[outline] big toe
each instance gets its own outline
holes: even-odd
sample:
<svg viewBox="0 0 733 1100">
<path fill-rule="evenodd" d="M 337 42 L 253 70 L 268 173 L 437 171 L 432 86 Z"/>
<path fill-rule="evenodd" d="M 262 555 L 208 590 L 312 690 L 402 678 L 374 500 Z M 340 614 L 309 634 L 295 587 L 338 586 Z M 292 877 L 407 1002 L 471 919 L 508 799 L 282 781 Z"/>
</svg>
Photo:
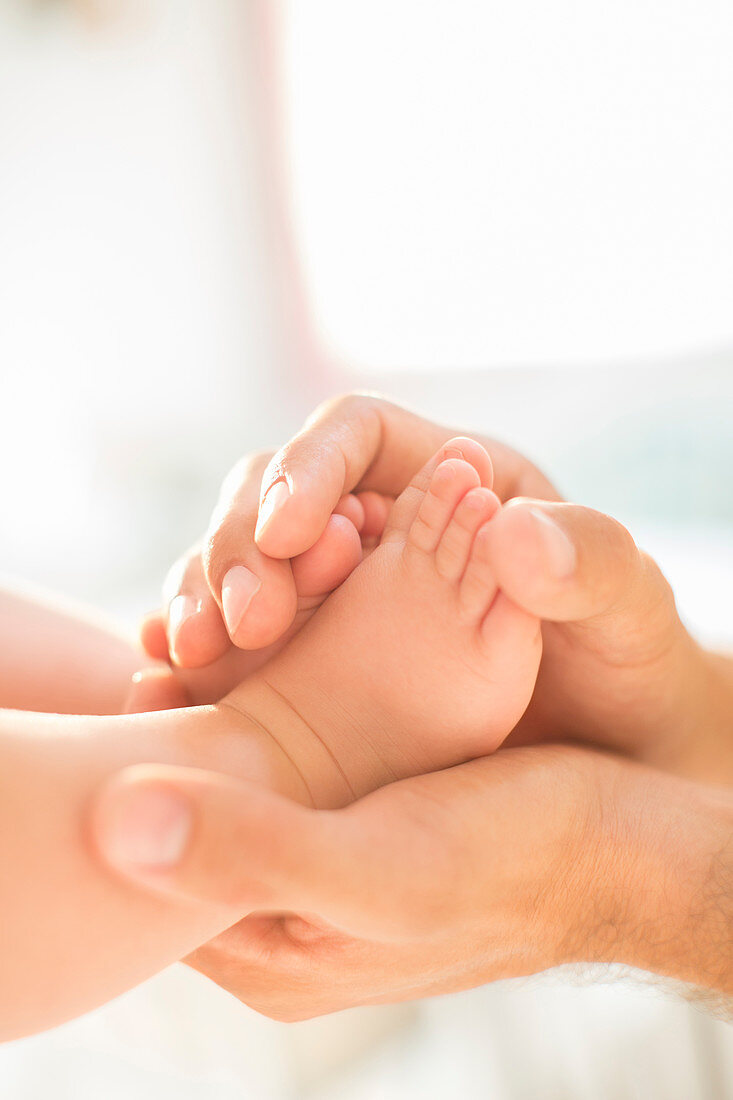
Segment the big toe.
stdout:
<svg viewBox="0 0 733 1100">
<path fill-rule="evenodd" d="M 480 486 L 491 488 L 493 477 L 491 461 L 485 449 L 475 441 L 460 436 L 445 443 L 415 476 L 392 507 L 385 529 L 383 541 L 404 540 L 414 525 L 424 524 L 435 530 L 430 539 L 431 549 L 435 549 L 455 506 L 463 495 L 472 488 Z"/>
<path fill-rule="evenodd" d="M 475 468 L 461 459 L 448 459 L 437 467 L 420 502 L 417 513 L 407 532 L 407 544 L 425 553 L 435 553 L 460 502 L 471 490 L 480 487 L 480 478 Z"/>
</svg>

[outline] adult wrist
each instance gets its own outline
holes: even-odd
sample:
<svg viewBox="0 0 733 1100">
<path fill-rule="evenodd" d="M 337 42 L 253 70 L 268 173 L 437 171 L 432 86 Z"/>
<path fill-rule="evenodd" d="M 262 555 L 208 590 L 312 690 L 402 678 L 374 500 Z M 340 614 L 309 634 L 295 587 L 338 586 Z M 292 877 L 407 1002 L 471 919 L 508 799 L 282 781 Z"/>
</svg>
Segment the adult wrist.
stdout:
<svg viewBox="0 0 733 1100">
<path fill-rule="evenodd" d="M 698 653 L 698 674 L 688 693 L 692 708 L 686 731 L 685 748 L 681 755 L 677 772 L 691 779 L 733 787 L 733 656 L 699 648 Z"/>
<path fill-rule="evenodd" d="M 729 748 L 730 766 L 728 770 L 728 778 L 733 784 L 733 654 L 705 650 L 704 660 L 707 670 L 713 706 L 713 715 L 716 737 L 724 748 Z"/>
<path fill-rule="evenodd" d="M 621 963 L 723 994 L 733 994 L 733 792 L 684 780 L 619 760 L 617 770 L 602 797 L 600 811 L 595 820 L 595 837 L 583 869 L 584 881 L 579 882 L 579 923 L 574 940 L 566 941 L 563 961 Z"/>
</svg>

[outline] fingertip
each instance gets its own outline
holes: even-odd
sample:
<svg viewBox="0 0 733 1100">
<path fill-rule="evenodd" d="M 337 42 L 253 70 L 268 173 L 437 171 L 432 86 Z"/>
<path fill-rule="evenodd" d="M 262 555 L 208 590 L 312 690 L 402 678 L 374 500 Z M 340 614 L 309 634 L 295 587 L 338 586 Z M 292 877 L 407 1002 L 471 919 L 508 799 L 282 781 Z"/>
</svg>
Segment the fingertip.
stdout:
<svg viewBox="0 0 733 1100">
<path fill-rule="evenodd" d="M 160 611 L 154 611 L 143 617 L 139 629 L 139 638 L 141 646 L 147 655 L 156 660 L 169 661 L 168 641 L 163 616 Z"/>
<path fill-rule="evenodd" d="M 536 536 L 540 542 L 548 574 L 554 579 L 560 581 L 573 578 L 577 567 L 577 550 L 571 538 L 548 512 L 537 506 L 529 506 L 529 515 L 536 530 Z"/>
<path fill-rule="evenodd" d="M 160 667 L 141 669 L 134 674 L 121 713 L 130 714 L 180 708 L 189 705 L 190 700 L 186 691 L 170 668 Z"/>
<path fill-rule="evenodd" d="M 192 669 L 203 667 L 212 663 L 222 657 L 231 648 L 231 641 L 218 606 L 213 599 L 201 601 L 201 606 L 195 615 L 190 616 L 180 623 L 171 636 L 171 656 L 177 667 Z"/>
<path fill-rule="evenodd" d="M 91 828 L 95 846 L 106 862 L 125 876 L 144 879 L 172 871 L 181 861 L 191 838 L 194 820 L 191 803 L 185 793 L 166 780 L 166 769 L 151 765 L 135 765 L 124 769 L 108 779 L 96 796 L 91 809 Z"/>
<path fill-rule="evenodd" d="M 179 641 L 187 633 L 191 633 L 191 625 L 195 629 L 195 625 L 202 607 L 202 600 L 188 593 L 180 592 L 170 601 L 167 611 L 167 628 L 168 646 L 172 661 L 176 664 L 180 664 L 180 650 Z"/>
<path fill-rule="evenodd" d="M 560 581 L 570 579 L 576 571 L 577 561 L 577 550 L 565 523 L 560 520 L 558 510 L 562 505 L 549 504 L 517 497 L 503 506 L 492 522 L 493 545 L 504 550 L 507 557 L 535 573 Z"/>
<path fill-rule="evenodd" d="M 489 524 L 492 568 L 499 584 L 519 605 L 547 620 L 569 622 L 586 620 L 623 605 L 639 571 L 640 555 L 631 535 L 622 525 L 607 515 L 579 505 L 518 498 L 509 502 Z"/>
<path fill-rule="evenodd" d="M 291 894 L 306 871 L 294 852 L 293 836 L 301 836 L 309 819 L 295 803 L 235 777 L 177 765 L 137 764 L 122 769 L 104 783 L 91 803 L 89 821 L 91 840 L 103 860 L 116 872 L 154 891 L 244 911 L 254 908 L 294 908 L 280 896 L 279 883 Z"/>
<path fill-rule="evenodd" d="M 297 495 L 291 495 L 280 504 L 276 512 L 269 512 L 263 521 L 258 518 L 254 539 L 256 546 L 269 557 L 281 560 L 293 558 L 313 546 L 322 533 L 334 505 L 328 498 L 320 501 L 305 489 L 300 489 Z"/>
<path fill-rule="evenodd" d="M 249 650 L 260 649 L 275 642 L 291 625 L 297 611 L 297 593 L 290 562 L 268 559 L 260 554 L 257 561 L 252 563 L 252 568 L 237 564 L 229 569 L 222 584 L 222 608 L 230 639 L 238 648 Z"/>
<path fill-rule="evenodd" d="M 533 515 L 526 502 L 519 500 L 513 500 L 501 507 L 483 527 L 480 533 L 482 543 L 499 587 L 516 600 L 520 591 L 531 598 L 538 585 L 543 583 L 546 572 L 543 556 L 539 521 Z"/>
<path fill-rule="evenodd" d="M 278 478 L 267 489 L 260 500 L 255 531 L 255 540 L 258 544 L 262 538 L 267 538 L 267 533 L 273 529 L 277 532 L 285 522 L 284 515 L 291 501 L 291 490 L 287 481 L 283 478 Z"/>
<path fill-rule="evenodd" d="M 297 556 L 313 546 L 324 530 L 329 517 L 345 498 L 343 459 L 339 465 L 333 461 L 335 452 L 330 448 L 312 450 L 305 441 L 292 442 L 276 455 L 264 473 L 254 540 L 259 549 L 272 558 L 289 559 Z"/>
<path fill-rule="evenodd" d="M 172 663 L 180 668 L 193 668 L 203 666 L 217 659 L 227 650 L 229 641 L 221 619 L 221 613 L 208 584 L 204 571 L 200 548 L 196 547 L 181 557 L 168 572 L 163 587 L 165 604 L 162 614 L 165 623 L 167 652 Z"/>
</svg>

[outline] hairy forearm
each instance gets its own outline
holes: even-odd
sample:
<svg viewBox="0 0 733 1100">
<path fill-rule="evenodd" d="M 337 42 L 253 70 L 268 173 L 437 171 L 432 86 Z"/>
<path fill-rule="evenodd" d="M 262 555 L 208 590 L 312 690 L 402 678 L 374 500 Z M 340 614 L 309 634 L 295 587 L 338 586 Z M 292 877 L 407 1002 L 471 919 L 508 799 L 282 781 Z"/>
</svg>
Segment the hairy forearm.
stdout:
<svg viewBox="0 0 733 1100">
<path fill-rule="evenodd" d="M 585 899 L 581 906 L 584 947 L 568 942 L 569 956 L 578 961 L 620 962 L 675 980 L 733 1002 L 733 791 L 691 782 L 621 763 L 618 782 L 604 797 L 594 855 L 585 873 L 594 879 L 580 890 Z"/>
<path fill-rule="evenodd" d="M 733 792 L 699 788 L 681 793 L 680 802 L 665 820 L 660 813 L 660 824 L 652 850 L 652 861 L 660 866 L 660 879 L 666 886 L 657 903 L 659 939 L 641 936 L 640 957 L 649 961 L 649 968 L 699 987 L 733 998 Z M 665 917 L 664 910 L 668 898 L 670 913 Z M 662 877 L 666 867 L 666 882 Z"/>
<path fill-rule="evenodd" d="M 87 611 L 39 594 L 3 587 L 0 591 L 0 707 L 41 712 L 101 714 L 114 714 L 121 710 L 133 673 L 149 662 L 129 639 Z"/>
</svg>

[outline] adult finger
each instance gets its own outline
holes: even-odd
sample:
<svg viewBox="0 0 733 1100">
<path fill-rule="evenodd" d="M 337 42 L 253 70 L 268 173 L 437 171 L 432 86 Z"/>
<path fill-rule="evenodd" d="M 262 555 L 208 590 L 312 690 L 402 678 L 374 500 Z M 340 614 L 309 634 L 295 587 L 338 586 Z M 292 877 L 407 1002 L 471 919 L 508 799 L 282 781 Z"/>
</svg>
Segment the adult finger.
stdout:
<svg viewBox="0 0 733 1100">
<path fill-rule="evenodd" d="M 254 909 L 312 911 L 356 934 L 402 935 L 415 929 L 405 927 L 403 911 L 393 900 L 409 866 L 410 895 L 430 886 L 434 874 L 445 881 L 440 848 L 436 848 L 432 825 L 418 815 L 400 825 L 399 842 L 389 833 L 394 814 L 363 813 L 370 798 L 364 799 L 357 814 L 349 811 L 314 811 L 249 783 L 215 773 L 162 765 L 136 765 L 117 774 L 102 791 L 93 810 L 94 839 L 101 854 L 118 872 L 152 889 L 231 908 L 243 914 Z"/>
<path fill-rule="evenodd" d="M 263 474 L 256 537 L 258 546 L 273 557 L 288 558 L 304 551 L 316 541 L 340 498 L 357 487 L 396 497 L 403 490 L 418 469 L 424 465 L 443 443 L 458 433 L 427 421 L 374 395 L 352 394 L 327 402 L 318 409 L 294 438 L 274 455 Z"/>
<path fill-rule="evenodd" d="M 145 615 L 140 622 L 139 629 L 139 641 L 145 653 L 155 660 L 170 661 L 170 655 L 166 627 L 166 622 L 164 613 L 159 609 Z"/>
<path fill-rule="evenodd" d="M 296 613 L 297 593 L 289 561 L 275 559 L 266 555 L 255 543 L 254 534 L 258 511 L 260 483 L 270 454 L 258 454 L 246 458 L 236 465 L 225 480 L 219 501 L 210 522 L 202 555 L 203 567 L 208 587 L 221 610 L 229 638 L 241 649 L 262 649 L 277 640 L 291 624 Z"/>
<path fill-rule="evenodd" d="M 572 782 L 573 769 L 548 748 L 506 750 L 490 758 L 386 786 L 342 810 L 314 811 L 243 781 L 215 773 L 161 765 L 138 765 L 119 772 L 101 792 L 94 807 L 93 828 L 96 845 L 107 862 L 122 874 L 151 889 L 232 908 L 242 913 L 257 909 L 311 912 L 356 936 L 397 941 L 423 935 L 484 912 L 487 896 L 498 906 L 520 906 L 514 877 L 521 874 L 530 885 L 526 904 L 533 903 L 562 846 L 563 859 L 574 860 L 571 823 L 591 816 L 578 813 L 578 801 L 586 796 L 587 780 Z M 562 749 L 561 753 L 582 756 L 582 750 Z"/>
<path fill-rule="evenodd" d="M 142 713 L 190 706 L 191 701 L 184 687 L 169 668 L 153 668 L 144 669 L 134 674 L 122 710 L 124 714 Z"/>
<path fill-rule="evenodd" d="M 531 613 L 551 622 L 578 623 L 585 632 L 602 631 L 605 649 L 614 638 L 628 642 L 632 634 L 656 638 L 655 624 L 667 626 L 677 618 L 671 589 L 655 563 L 639 549 L 627 529 L 612 517 L 583 506 L 526 499 L 511 500 L 488 524 L 485 533 L 487 553 L 498 585 L 510 598 Z"/>
<path fill-rule="evenodd" d="M 224 655 L 230 647 L 231 642 L 218 605 L 208 585 L 202 562 L 200 547 L 196 546 L 180 558 L 169 571 L 164 582 L 162 614 L 167 645 L 167 655 L 179 667 L 195 668 L 207 665 Z M 156 647 L 160 647 L 160 638 L 153 633 L 155 626 L 147 625 L 144 630 L 153 636 L 150 640 Z"/>
</svg>

